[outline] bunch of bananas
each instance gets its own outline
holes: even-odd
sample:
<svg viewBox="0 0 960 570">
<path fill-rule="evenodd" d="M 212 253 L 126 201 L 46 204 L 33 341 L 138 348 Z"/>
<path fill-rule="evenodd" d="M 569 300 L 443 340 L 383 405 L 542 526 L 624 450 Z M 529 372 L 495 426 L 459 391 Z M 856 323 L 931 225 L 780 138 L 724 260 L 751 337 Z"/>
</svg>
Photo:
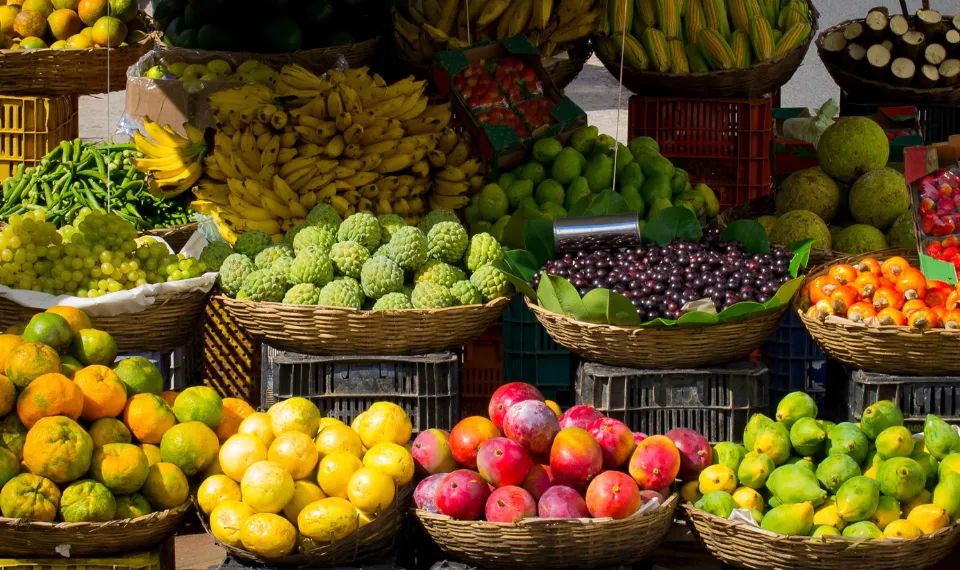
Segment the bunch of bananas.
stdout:
<svg viewBox="0 0 960 570">
<path fill-rule="evenodd" d="M 137 131 L 134 137 L 136 148 L 146 156 L 135 160 L 136 168 L 147 175 L 148 190 L 154 195 L 165 198 L 173 198 L 186 192 L 199 180 L 203 172 L 203 167 L 201 161 L 206 154 L 207 148 L 203 133 L 188 123 L 182 125 L 188 135 L 186 139 L 167 126 L 162 126 L 147 117 L 143 120 L 146 136 Z"/>
<path fill-rule="evenodd" d="M 468 3 L 454 0 L 410 0 L 405 14 L 394 6 L 393 11 L 394 33 L 396 44 L 407 59 L 418 62 L 429 62 L 438 51 L 463 49 L 473 43 L 507 38 L 524 32 L 538 48 L 544 58 L 562 51 L 568 44 L 586 37 L 595 32 L 603 16 L 604 0 L 472 0 Z"/>
<path fill-rule="evenodd" d="M 219 124 L 212 153 L 205 159 L 204 177 L 196 189 L 195 209 L 213 216 L 228 241 L 237 231 L 260 230 L 276 237 L 303 222 L 312 206 L 326 201 L 345 217 L 357 212 L 400 215 L 413 225 L 430 208 L 460 209 L 469 203 L 471 194 L 484 186 L 480 160 L 473 158 L 472 141 L 449 128 L 451 104 L 430 105 L 424 92 L 426 82 L 407 78 L 389 85 L 377 74 L 371 75 L 367 68 L 332 71 L 321 77 L 297 65 L 283 66 L 273 90 L 261 85 L 247 85 L 211 95 L 209 101 Z"/>
</svg>

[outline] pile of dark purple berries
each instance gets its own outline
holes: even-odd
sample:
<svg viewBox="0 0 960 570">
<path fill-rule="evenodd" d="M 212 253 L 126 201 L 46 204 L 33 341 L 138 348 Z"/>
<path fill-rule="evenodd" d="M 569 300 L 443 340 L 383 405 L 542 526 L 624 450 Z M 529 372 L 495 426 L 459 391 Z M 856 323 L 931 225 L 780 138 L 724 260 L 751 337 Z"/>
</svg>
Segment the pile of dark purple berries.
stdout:
<svg viewBox="0 0 960 570">
<path fill-rule="evenodd" d="M 643 322 L 659 318 L 677 319 L 685 312 L 682 307 L 692 300 L 710 299 L 719 311 L 743 301 L 764 303 L 774 295 L 781 285 L 790 280 L 789 267 L 792 253 L 782 248 L 772 246 L 768 254 L 752 254 L 744 251 L 739 242 L 721 240 L 719 230 L 709 230 L 699 243 L 675 241 L 663 248 L 650 243 L 639 247 L 613 250 L 579 251 L 547 262 L 529 284 L 536 290 L 543 271 L 565 278 L 577 288 L 581 296 L 593 289 L 606 288 L 621 294 L 631 300 Z"/>
</svg>

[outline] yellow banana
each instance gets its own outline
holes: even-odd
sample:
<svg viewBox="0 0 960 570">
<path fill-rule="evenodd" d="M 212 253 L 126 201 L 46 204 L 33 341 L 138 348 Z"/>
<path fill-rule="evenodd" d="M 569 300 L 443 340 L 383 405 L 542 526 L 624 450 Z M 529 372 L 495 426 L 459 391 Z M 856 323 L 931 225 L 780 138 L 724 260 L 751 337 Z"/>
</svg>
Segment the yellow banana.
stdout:
<svg viewBox="0 0 960 570">
<path fill-rule="evenodd" d="M 456 166 L 447 165 L 434 173 L 434 177 L 439 180 L 444 180 L 450 182 L 461 182 L 467 180 L 468 177 L 464 171 L 464 170 Z"/>
<path fill-rule="evenodd" d="M 476 21 L 477 27 L 483 27 L 497 20 L 511 5 L 511 0 L 489 0 L 483 8 L 479 16 Z"/>
<path fill-rule="evenodd" d="M 433 193 L 441 195 L 454 196 L 467 193 L 470 188 L 468 182 L 451 182 L 439 179 L 435 179 L 433 187 Z"/>
<path fill-rule="evenodd" d="M 461 169 L 467 177 L 470 177 L 477 174 L 480 168 L 481 164 L 478 159 L 473 159 L 466 161 L 460 165 Z"/>
<path fill-rule="evenodd" d="M 533 0 L 533 5 L 531 17 L 531 28 L 538 30 L 543 30 L 547 25 L 550 18 L 553 6 L 553 0 Z"/>
<path fill-rule="evenodd" d="M 343 152 L 342 157 L 347 157 L 347 159 L 359 159 L 363 154 L 363 147 L 355 144 L 347 144 Z M 343 160 L 341 158 L 341 165 L 343 164 Z"/>
<path fill-rule="evenodd" d="M 344 140 L 349 144 L 361 144 L 363 139 L 364 132 L 364 128 L 358 124 L 352 125 L 344 131 Z"/>
<path fill-rule="evenodd" d="M 187 135 L 188 140 L 193 144 L 205 144 L 205 136 L 204 132 L 198 129 L 188 122 L 184 122 L 182 126 Z"/>
<path fill-rule="evenodd" d="M 346 84 L 340 84 L 337 88 L 339 92 L 343 107 L 347 112 L 356 113 L 362 112 L 363 108 L 358 92 L 350 86 Z"/>
<path fill-rule="evenodd" d="M 291 174 L 308 166 L 314 165 L 317 161 L 314 157 L 303 157 L 303 156 L 288 162 L 281 167 L 279 173 L 282 178 L 286 179 Z"/>
<path fill-rule="evenodd" d="M 260 157 L 260 163 L 261 167 L 276 164 L 278 155 L 280 150 L 280 135 L 273 135 L 265 146 Z"/>
<path fill-rule="evenodd" d="M 297 149 L 291 148 L 281 148 L 278 153 L 276 163 L 282 165 L 291 160 L 297 157 L 298 153 Z"/>
<path fill-rule="evenodd" d="M 144 129 L 147 135 L 160 145 L 170 147 L 184 147 L 189 146 L 190 142 L 189 140 L 177 134 L 167 130 L 157 123 L 153 121 L 148 117 L 144 117 Z"/>
<path fill-rule="evenodd" d="M 298 199 L 297 195 L 290 187 L 284 179 L 278 176 L 273 176 L 272 181 L 272 186 L 275 193 L 283 200 L 288 202 Z"/>
<path fill-rule="evenodd" d="M 345 142 L 342 135 L 337 135 L 325 146 L 325 153 L 328 158 L 336 158 L 342 155 L 345 148 Z"/>
<path fill-rule="evenodd" d="M 337 116 L 335 120 L 335 126 L 338 131 L 342 132 L 348 129 L 353 123 L 352 116 L 349 111 L 344 111 Z"/>
<path fill-rule="evenodd" d="M 427 154 L 427 158 L 431 166 L 435 168 L 442 168 L 446 163 L 446 157 L 443 153 L 436 149 L 432 149 Z"/>
<path fill-rule="evenodd" d="M 446 126 L 441 132 L 436 149 L 445 155 L 453 151 L 458 141 L 456 132 Z"/>
<path fill-rule="evenodd" d="M 330 91 L 327 96 L 326 103 L 326 109 L 329 116 L 335 117 L 344 111 L 343 103 L 338 91 Z"/>
<path fill-rule="evenodd" d="M 396 172 L 410 167 L 415 162 L 412 154 L 395 154 L 384 158 L 384 159 L 376 171 L 382 174 Z"/>
<path fill-rule="evenodd" d="M 276 165 L 267 165 L 261 169 L 258 173 L 257 180 L 265 184 L 269 182 L 276 172 Z"/>
<path fill-rule="evenodd" d="M 430 197 L 430 204 L 432 209 L 443 209 L 456 210 L 467 206 L 470 202 L 470 197 L 462 195 L 454 196 L 434 195 Z"/>
</svg>

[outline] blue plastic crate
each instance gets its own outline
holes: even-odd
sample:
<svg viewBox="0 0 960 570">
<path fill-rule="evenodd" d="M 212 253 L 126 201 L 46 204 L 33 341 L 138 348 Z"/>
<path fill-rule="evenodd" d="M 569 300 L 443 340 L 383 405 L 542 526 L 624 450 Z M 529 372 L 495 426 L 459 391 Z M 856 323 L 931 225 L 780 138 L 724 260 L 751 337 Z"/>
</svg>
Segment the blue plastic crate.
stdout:
<svg viewBox="0 0 960 570">
<path fill-rule="evenodd" d="M 570 352 L 555 342 L 524 303 L 522 297 L 517 297 L 508 308 L 503 317 L 503 365 L 505 382 L 523 381 L 541 388 L 548 387 L 572 389 L 574 372 L 572 356 Z"/>
<path fill-rule="evenodd" d="M 826 385 L 827 369 L 826 364 L 827 358 L 813 340 L 796 314 L 788 311 L 787 316 L 771 337 L 763 346 L 763 358 L 770 372 L 770 389 L 784 392 L 803 391 L 813 393 L 823 392 Z"/>
</svg>

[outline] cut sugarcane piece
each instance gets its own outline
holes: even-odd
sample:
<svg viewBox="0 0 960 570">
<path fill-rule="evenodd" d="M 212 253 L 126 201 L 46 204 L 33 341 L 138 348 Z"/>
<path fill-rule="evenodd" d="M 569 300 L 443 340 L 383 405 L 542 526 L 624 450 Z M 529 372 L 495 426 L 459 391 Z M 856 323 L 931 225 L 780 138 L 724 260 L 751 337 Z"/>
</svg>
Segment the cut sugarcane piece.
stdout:
<svg viewBox="0 0 960 570">
<path fill-rule="evenodd" d="M 887 8 L 882 6 L 873 8 L 870 10 L 865 19 L 866 29 L 873 40 L 880 41 L 883 37 L 885 32 L 889 24 L 889 12 Z"/>
<path fill-rule="evenodd" d="M 891 66 L 891 70 L 894 83 L 904 86 L 909 86 L 913 81 L 916 74 L 916 66 L 913 61 L 905 57 L 901 57 L 894 60 Z"/>
<path fill-rule="evenodd" d="M 846 50 L 848 42 L 841 31 L 835 31 L 826 36 L 823 41 L 823 46 L 826 52 L 835 58 L 839 58 Z"/>
<path fill-rule="evenodd" d="M 930 64 L 926 64 L 921 67 L 921 69 L 918 80 L 919 85 L 925 88 L 934 88 L 940 80 L 940 75 L 937 67 Z"/>
<path fill-rule="evenodd" d="M 888 76 L 890 63 L 892 58 L 890 52 L 879 43 L 870 47 L 867 51 L 866 57 L 869 68 L 869 72 L 872 77 L 878 80 L 883 80 Z"/>
<path fill-rule="evenodd" d="M 890 18 L 888 27 L 890 34 L 899 38 L 909 31 L 910 27 L 909 22 L 903 15 L 895 15 Z"/>
<path fill-rule="evenodd" d="M 925 37 L 923 33 L 916 31 L 910 31 L 902 36 L 902 47 L 904 57 L 913 60 L 918 60 L 923 56 L 926 45 Z"/>
<path fill-rule="evenodd" d="M 916 14 L 917 22 L 917 29 L 932 40 L 939 36 L 943 31 L 943 19 L 941 13 L 935 10 L 919 9 Z"/>
<path fill-rule="evenodd" d="M 863 35 L 863 26 L 861 23 L 854 21 L 847 25 L 844 29 L 843 33 L 845 38 L 850 42 L 856 41 L 858 39 Z"/>
<path fill-rule="evenodd" d="M 940 65 L 938 70 L 944 85 L 947 86 L 952 86 L 957 85 L 960 80 L 960 59 L 950 59 L 945 61 Z"/>
<path fill-rule="evenodd" d="M 934 66 L 937 66 L 947 59 L 947 53 L 945 48 L 939 44 L 929 44 L 926 48 L 924 54 L 924 58 L 927 63 Z"/>
<path fill-rule="evenodd" d="M 867 50 L 860 45 L 855 43 L 850 43 L 847 47 L 843 61 L 843 64 L 846 69 L 851 72 L 856 73 L 866 57 Z"/>
</svg>

